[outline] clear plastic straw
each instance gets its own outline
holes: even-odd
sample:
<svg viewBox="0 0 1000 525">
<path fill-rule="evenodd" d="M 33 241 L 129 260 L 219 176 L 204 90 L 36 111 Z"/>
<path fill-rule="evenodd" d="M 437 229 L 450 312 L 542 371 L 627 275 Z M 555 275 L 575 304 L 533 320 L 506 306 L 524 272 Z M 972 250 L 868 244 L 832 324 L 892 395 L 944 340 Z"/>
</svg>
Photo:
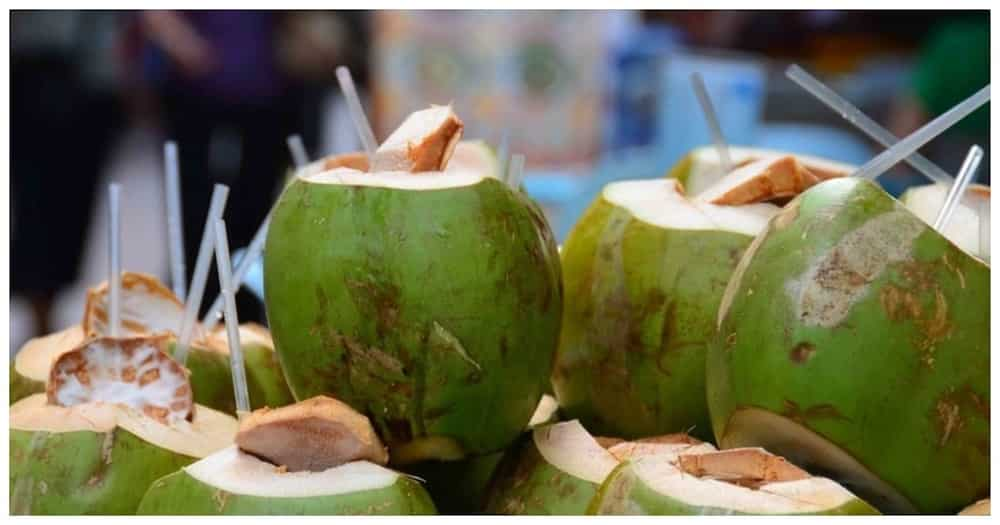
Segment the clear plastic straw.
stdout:
<svg viewBox="0 0 1000 525">
<path fill-rule="evenodd" d="M 213 191 L 211 203 L 206 221 L 186 304 L 174 357 L 181 365 L 185 364 L 191 341 L 197 322 L 196 317 L 201 304 L 213 254 L 214 234 L 214 222 L 222 218 L 229 190 L 228 185 L 216 184 Z"/>
<path fill-rule="evenodd" d="M 943 205 L 938 214 L 934 222 L 933 226 L 938 232 L 942 231 L 950 220 L 969 184 L 974 179 L 984 152 L 980 146 L 974 145 L 970 149 L 960 169 L 958 176 L 949 189 Z"/>
<path fill-rule="evenodd" d="M 340 87 L 347 102 L 350 115 L 367 154 L 369 158 L 370 165 L 373 165 L 374 155 L 378 145 L 371 126 L 364 112 L 351 75 L 349 69 L 343 65 L 336 68 L 336 74 Z"/>
<path fill-rule="evenodd" d="M 694 91 L 702 110 L 710 131 L 714 143 L 719 156 L 724 175 L 732 170 L 732 163 L 727 144 L 724 137 L 719 120 L 707 91 L 703 78 L 700 73 L 694 72 L 691 76 L 691 80 Z"/>
<path fill-rule="evenodd" d="M 507 182 L 512 189 L 516 191 L 519 191 L 522 179 L 524 174 L 525 156 L 522 154 L 514 154 L 511 157 L 507 178 Z"/>
<path fill-rule="evenodd" d="M 308 164 L 309 158 L 300 135 L 294 134 L 289 136 L 286 140 L 288 146 L 294 163 L 296 168 L 300 168 Z"/>
<path fill-rule="evenodd" d="M 165 178 L 168 244 L 170 261 L 171 283 L 174 294 L 183 302 L 186 298 L 186 273 L 180 186 L 178 152 L 177 143 L 168 140 L 164 145 Z"/>
<path fill-rule="evenodd" d="M 505 179 L 508 172 L 510 160 L 509 155 L 509 137 L 508 130 L 505 129 L 501 134 L 496 152 L 498 164 L 498 176 L 503 180 Z"/>
<path fill-rule="evenodd" d="M 222 294 L 225 299 L 225 320 L 230 356 L 231 373 L 233 382 L 237 416 L 241 420 L 250 413 L 250 407 L 244 360 L 239 334 L 239 321 L 237 315 L 235 299 L 235 292 L 236 288 L 232 280 L 229 249 L 225 223 L 222 219 L 214 222 L 215 236 L 215 255 Z"/>
<path fill-rule="evenodd" d="M 121 185 L 113 182 L 109 187 L 109 303 L 109 336 L 114 337 L 119 337 L 121 332 L 120 316 L 121 312 L 121 238 L 120 215 L 120 201 Z"/>
<path fill-rule="evenodd" d="M 237 264 L 233 273 L 232 284 L 235 294 L 240 290 L 243 280 L 251 267 L 259 258 L 262 253 L 266 241 L 267 233 L 272 211 L 265 219 L 253 237 L 250 244 Z M 223 314 L 224 302 L 224 297 L 221 292 L 216 298 L 208 310 L 202 321 L 203 329 L 207 332 L 213 331 Z"/>
<path fill-rule="evenodd" d="M 988 198 L 980 200 L 978 207 L 979 233 L 979 246 L 980 256 L 988 263 L 990 260 L 990 223 L 991 205 L 990 200 Z"/>
<path fill-rule="evenodd" d="M 836 112 L 871 138 L 887 148 L 896 144 L 899 140 L 894 134 L 882 127 L 841 96 L 799 66 L 792 64 L 786 71 L 786 76 Z M 925 157 L 916 152 L 903 160 L 915 169 L 933 181 L 949 185 L 955 180 L 952 176 Z"/>
<path fill-rule="evenodd" d="M 896 164 L 910 155 L 990 100 L 990 86 L 988 85 L 977 92 L 872 159 L 856 171 L 853 176 L 874 180 Z"/>
</svg>

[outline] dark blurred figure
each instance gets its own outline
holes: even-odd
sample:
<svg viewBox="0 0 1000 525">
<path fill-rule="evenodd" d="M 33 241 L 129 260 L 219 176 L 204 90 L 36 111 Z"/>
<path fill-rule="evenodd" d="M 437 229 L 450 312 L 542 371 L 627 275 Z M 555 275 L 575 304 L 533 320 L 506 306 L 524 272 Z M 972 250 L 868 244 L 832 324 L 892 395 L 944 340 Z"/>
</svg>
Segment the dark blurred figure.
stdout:
<svg viewBox="0 0 1000 525">
<path fill-rule="evenodd" d="M 331 80 L 342 44 L 336 39 L 346 34 L 325 14 L 260 11 L 158 11 L 142 13 L 143 26 L 150 44 L 144 58 L 145 75 L 159 93 L 166 136 L 178 142 L 182 184 L 185 246 L 189 276 L 193 270 L 214 183 L 224 183 L 231 187 L 225 214 L 230 244 L 234 250 L 247 245 L 270 208 L 292 162 L 285 141 L 291 133 L 303 133 L 307 146 L 315 146 L 319 115 L 319 98 L 308 89 L 310 76 L 320 69 Z M 245 292 L 237 297 L 241 320 L 263 321 L 259 303 Z M 213 270 L 206 288 L 203 311 L 218 292 L 218 282 Z"/>
<path fill-rule="evenodd" d="M 29 299 L 35 319 L 35 333 L 49 333 L 49 316 L 56 292 L 75 281 L 92 212 L 96 186 L 112 145 L 123 124 L 117 78 L 118 66 L 116 52 L 120 26 L 116 13 L 93 11 L 14 11 L 11 17 L 11 152 L 12 191 L 11 294 Z"/>
</svg>

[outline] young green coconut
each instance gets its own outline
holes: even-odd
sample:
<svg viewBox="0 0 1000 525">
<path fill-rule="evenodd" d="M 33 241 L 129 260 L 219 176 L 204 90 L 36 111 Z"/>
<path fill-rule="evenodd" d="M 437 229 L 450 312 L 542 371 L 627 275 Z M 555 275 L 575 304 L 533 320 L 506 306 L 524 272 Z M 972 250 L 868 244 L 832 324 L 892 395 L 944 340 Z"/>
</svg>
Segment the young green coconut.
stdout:
<svg viewBox="0 0 1000 525">
<path fill-rule="evenodd" d="M 821 180 L 794 156 L 769 157 L 740 167 L 695 197 L 689 197 L 676 179 L 632 180 L 609 184 L 572 230 L 561 251 L 566 298 L 560 344 L 552 378 L 553 389 L 566 416 L 579 419 L 591 432 L 631 438 L 686 431 L 707 441 L 712 436 L 705 396 L 705 351 L 715 332 L 715 320 L 725 287 L 744 250 L 780 208 L 766 201 L 790 197 Z"/>
<path fill-rule="evenodd" d="M 875 509 L 844 488 L 829 479 L 813 476 L 783 459 L 759 448 L 741 448 L 721 451 L 688 451 L 675 455 L 648 455 L 625 460 L 608 475 L 590 504 L 589 512 L 594 514 L 663 515 L 749 514 L 764 515 L 809 514 L 832 515 L 865 515 L 880 514 Z"/>
<path fill-rule="evenodd" d="M 237 431 L 236 419 L 203 406 L 194 405 L 186 371 L 166 354 L 166 337 L 141 337 L 120 339 L 98 338 L 62 354 L 52 366 L 47 393 L 30 395 L 10 407 L 10 501 L 12 514 L 134 514 L 143 492 L 154 480 L 228 445 Z"/>
<path fill-rule="evenodd" d="M 979 224 L 981 220 L 978 210 L 978 205 L 983 202 L 988 204 L 991 192 L 988 186 L 974 184 L 969 186 L 963 198 L 956 207 L 950 220 L 941 233 L 963 250 L 984 260 L 989 261 L 989 245 L 980 246 Z M 929 224 L 933 224 L 944 203 L 949 187 L 943 184 L 930 184 L 910 188 L 900 197 L 900 201 L 912 212 Z"/>
<path fill-rule="evenodd" d="M 273 213 L 265 250 L 264 277 L 268 315 L 277 350 L 292 392 L 299 399 L 324 394 L 334 395 L 368 416 L 393 453 L 393 462 L 401 465 L 429 459 L 452 460 L 494 452 L 508 446 L 523 430 L 545 389 L 558 336 L 562 298 L 556 247 L 547 224 L 525 197 L 486 172 L 392 171 L 366 172 L 343 167 L 324 172 L 301 171 L 283 193 Z M 446 165 L 457 133 L 454 114 L 449 107 L 434 107 L 410 118 L 422 125 L 404 124 L 406 140 L 396 134 L 376 154 L 376 161 L 414 170 L 429 164 L 440 170 Z"/>
<path fill-rule="evenodd" d="M 16 355 L 11 380 L 11 403 L 31 394 L 45 391 L 45 382 L 52 365 L 58 357 L 89 339 L 107 334 L 108 284 L 104 282 L 89 290 L 82 322 L 58 333 L 30 340 Z M 183 305 L 169 289 L 152 275 L 123 271 L 121 309 L 122 333 L 126 336 L 147 336 L 157 334 L 177 334 L 183 315 Z M 228 360 L 228 348 L 225 331 L 220 328 L 210 334 L 199 333 L 185 364 L 189 370 L 196 403 L 229 413 L 235 414 Z M 262 326 L 248 324 L 239 328 L 247 365 L 249 389 L 256 407 L 285 405 L 294 401 L 285 382 L 270 336 Z M 174 341 L 172 336 L 166 351 L 174 353 Z"/>
<path fill-rule="evenodd" d="M 989 493 L 990 305 L 990 267 L 944 237 L 873 183 L 861 178 L 828 180 L 808 190 L 786 206 L 748 248 L 729 283 L 718 314 L 718 330 L 707 355 L 707 389 L 714 433 L 722 448 L 760 446 L 785 457 L 801 467 L 837 480 L 885 513 L 953 513 Z"/>
<path fill-rule="evenodd" d="M 675 434 L 628 442 L 614 438 L 592 437 L 577 420 L 551 424 L 536 428 L 509 452 L 494 477 L 486 507 L 487 513 L 514 515 L 583 515 L 601 484 L 620 462 L 630 458 L 653 454 L 671 457 L 683 452 L 715 450 L 712 446 L 684 434 Z"/>
<path fill-rule="evenodd" d="M 418 482 L 385 467 L 389 456 L 367 418 L 335 399 L 322 396 L 277 409 L 259 409 L 242 421 L 233 445 L 153 483 L 138 508 L 138 514 L 252 515 L 270 514 L 285 515 L 433 514 L 435 510 L 430 498 Z"/>
</svg>

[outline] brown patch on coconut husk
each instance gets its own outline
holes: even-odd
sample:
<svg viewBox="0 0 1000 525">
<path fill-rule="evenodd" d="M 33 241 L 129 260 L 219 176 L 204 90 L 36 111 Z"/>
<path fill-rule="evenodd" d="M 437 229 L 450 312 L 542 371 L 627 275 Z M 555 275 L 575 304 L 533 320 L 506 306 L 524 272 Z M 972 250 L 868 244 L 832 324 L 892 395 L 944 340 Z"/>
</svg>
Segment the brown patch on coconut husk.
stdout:
<svg viewBox="0 0 1000 525">
<path fill-rule="evenodd" d="M 323 159 L 323 167 L 324 171 L 343 167 L 365 172 L 369 171 L 369 161 L 367 155 L 362 152 L 351 152 L 349 153 L 330 156 Z"/>
<path fill-rule="evenodd" d="M 242 421 L 235 442 L 241 450 L 292 472 L 301 471 L 318 472 L 353 461 L 366 460 L 382 465 L 388 463 L 388 452 L 375 433 L 367 417 L 357 412 L 348 405 L 330 397 L 318 396 L 295 404 L 275 409 L 264 408 L 256 411 Z"/>
<path fill-rule="evenodd" d="M 90 402 L 116 403 L 129 406 L 162 423 L 169 423 L 180 420 L 192 420 L 194 413 L 194 402 L 187 371 L 166 353 L 169 336 L 161 335 L 152 337 L 118 338 L 97 338 L 63 354 L 53 363 L 47 384 L 47 398 L 49 404 L 68 407 Z"/>
<path fill-rule="evenodd" d="M 696 200 L 718 205 L 740 205 L 790 199 L 823 180 L 807 168 L 792 155 L 780 157 L 764 159 L 748 164 L 733 171 L 699 194 Z"/>
<path fill-rule="evenodd" d="M 809 473 L 792 464 L 782 457 L 771 454 L 760 448 L 740 448 L 700 454 L 682 454 L 677 457 L 676 465 L 689 474 L 697 477 L 714 479 L 754 489 L 769 483 L 800 480 L 810 478 Z"/>
<path fill-rule="evenodd" d="M 415 172 L 444 171 L 464 130 L 464 124 L 449 106 L 432 106 L 427 109 L 412 113 L 386 140 L 376 151 L 371 171 L 402 171 Z"/>
<path fill-rule="evenodd" d="M 146 319 L 145 317 L 165 317 L 160 310 L 167 311 L 179 321 L 183 313 L 184 306 L 171 290 L 152 275 L 135 272 L 123 272 L 121 276 L 121 290 L 122 298 L 121 327 L 124 335 L 133 336 L 147 335 L 164 331 L 162 327 L 153 323 L 163 323 L 163 319 Z M 81 325 L 86 335 L 92 337 L 108 335 L 108 304 L 109 284 L 107 280 L 88 289 L 83 319 Z M 128 307 L 126 295 L 141 295 L 145 298 L 158 300 L 159 304 L 154 306 L 151 301 L 145 300 L 143 306 L 149 306 L 149 312 L 144 311 L 140 312 Z"/>
</svg>

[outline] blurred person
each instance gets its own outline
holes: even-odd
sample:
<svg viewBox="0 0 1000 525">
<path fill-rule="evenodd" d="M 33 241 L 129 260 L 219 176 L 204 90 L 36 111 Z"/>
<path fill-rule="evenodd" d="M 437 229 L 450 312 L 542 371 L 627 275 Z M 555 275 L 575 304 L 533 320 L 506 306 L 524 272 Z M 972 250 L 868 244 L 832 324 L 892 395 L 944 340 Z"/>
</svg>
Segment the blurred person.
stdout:
<svg viewBox="0 0 1000 525">
<path fill-rule="evenodd" d="M 12 229 L 11 234 L 11 294 L 27 299 L 32 308 L 35 335 L 51 332 L 49 318 L 57 292 L 76 281 L 95 198 L 95 189 L 112 146 L 123 124 L 117 73 L 118 67 L 116 52 L 120 27 L 119 17 L 115 13 L 96 11 L 13 11 L 11 18 L 11 59 L 10 72 Z"/>
<path fill-rule="evenodd" d="M 149 44 L 144 59 L 144 73 L 159 94 L 166 136 L 178 143 L 181 178 L 185 247 L 189 277 L 193 271 L 214 183 L 226 183 L 230 188 L 225 215 L 231 249 L 247 246 L 268 212 L 292 163 L 285 141 L 291 133 L 303 134 L 307 147 L 315 145 L 319 115 L 319 97 L 310 96 L 310 80 L 321 71 L 330 80 L 344 43 L 338 35 L 345 30 L 322 13 L 293 14 L 270 11 L 150 11 L 142 14 L 142 22 Z M 259 303 L 245 292 L 237 296 L 241 321 L 264 321 Z M 213 266 L 203 301 L 202 314 L 219 290 Z"/>
</svg>

